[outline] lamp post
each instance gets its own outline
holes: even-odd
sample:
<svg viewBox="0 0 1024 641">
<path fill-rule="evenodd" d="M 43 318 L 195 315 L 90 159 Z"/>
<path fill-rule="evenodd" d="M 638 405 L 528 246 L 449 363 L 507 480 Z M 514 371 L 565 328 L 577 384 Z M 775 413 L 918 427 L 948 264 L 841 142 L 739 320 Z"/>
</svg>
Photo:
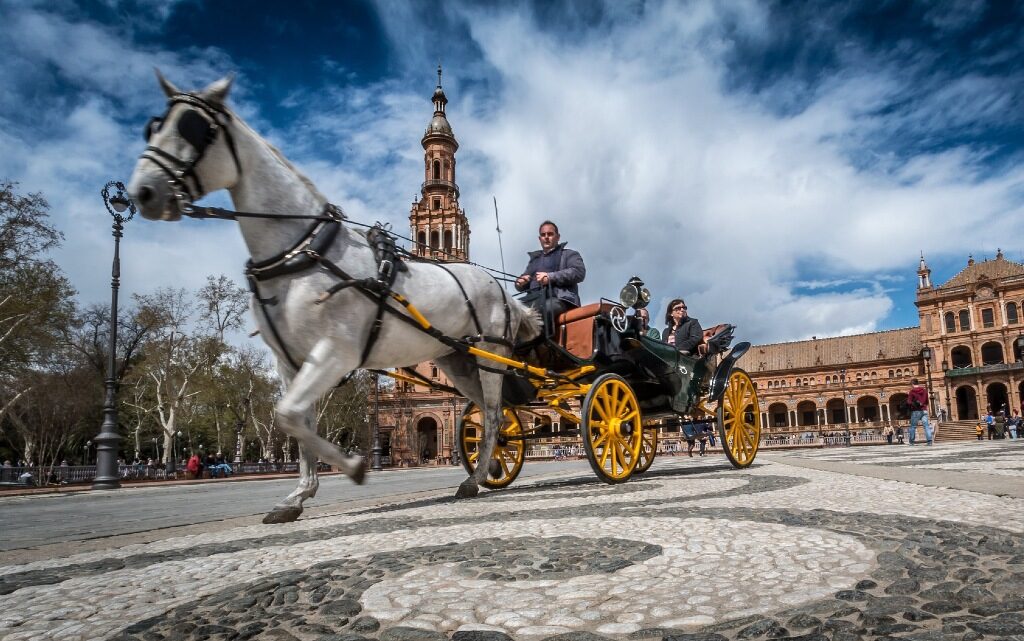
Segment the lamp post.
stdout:
<svg viewBox="0 0 1024 641">
<path fill-rule="evenodd" d="M 371 450 L 372 456 L 371 470 L 375 471 L 382 471 L 381 454 L 381 449 L 379 429 L 379 373 L 373 372 L 374 396 L 372 423 L 372 446 Z"/>
<path fill-rule="evenodd" d="M 840 378 L 842 390 L 843 401 L 844 435 L 844 442 L 848 447 L 850 444 L 849 409 L 848 407 L 846 389 L 846 369 L 844 368 L 840 370 Z"/>
<path fill-rule="evenodd" d="M 104 417 L 99 433 L 94 439 L 97 445 L 96 463 L 97 467 L 92 489 L 116 489 L 121 486 L 117 468 L 117 455 L 121 438 L 117 432 L 118 424 L 116 366 L 118 298 L 120 275 L 119 245 L 124 223 L 130 220 L 136 212 L 135 204 L 127 197 L 125 185 L 118 181 L 110 181 L 103 188 L 101 194 L 106 208 L 113 218 L 114 255 L 112 266 L 110 327 L 108 348 L 109 354 L 108 375 L 105 381 L 105 400 L 103 410 Z M 111 196 L 109 191 L 116 188 L 116 193 Z"/>
<path fill-rule="evenodd" d="M 228 406 L 232 411 L 236 419 L 236 438 L 235 451 L 233 463 L 240 466 L 242 462 L 242 433 L 244 429 L 245 421 L 245 416 L 249 402 L 249 398 L 242 399 L 243 409 L 241 413 L 233 406 L 228 402 Z"/>
<path fill-rule="evenodd" d="M 950 368 L 948 360 L 943 360 L 941 364 L 942 370 L 944 375 L 943 379 L 945 392 L 945 400 L 948 420 L 952 420 L 951 401 L 948 373 Z"/>
<path fill-rule="evenodd" d="M 453 429 L 453 433 L 451 449 L 451 456 L 452 464 L 456 466 L 461 465 L 461 450 L 458 432 L 458 421 L 457 398 L 453 395 L 450 400 L 452 405 L 453 419 L 452 423 Z"/>
<path fill-rule="evenodd" d="M 89 465 L 90 461 L 90 449 L 92 442 L 91 440 L 86 440 L 84 447 L 84 458 L 83 465 Z"/>
<path fill-rule="evenodd" d="M 924 361 L 926 372 L 926 385 L 927 387 L 929 400 L 932 407 L 932 412 L 933 416 L 937 416 L 938 412 L 936 405 L 937 405 L 932 387 L 930 375 L 930 361 L 932 357 L 932 351 L 930 347 L 924 346 L 921 351 L 921 356 Z"/>
<path fill-rule="evenodd" d="M 181 431 L 172 432 L 171 437 L 172 441 L 167 472 L 168 474 L 173 473 L 176 479 L 177 467 L 176 450 L 177 441 L 181 435 Z"/>
</svg>

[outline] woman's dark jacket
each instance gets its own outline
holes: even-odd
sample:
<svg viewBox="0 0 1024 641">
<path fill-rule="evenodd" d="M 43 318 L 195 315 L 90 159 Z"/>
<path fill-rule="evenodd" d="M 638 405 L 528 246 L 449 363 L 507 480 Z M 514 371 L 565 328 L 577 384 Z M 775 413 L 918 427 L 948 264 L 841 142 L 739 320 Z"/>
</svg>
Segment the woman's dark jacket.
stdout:
<svg viewBox="0 0 1024 641">
<path fill-rule="evenodd" d="M 703 331 L 698 320 L 692 317 L 687 317 L 676 331 L 674 344 L 677 350 L 684 352 L 693 353 L 698 345 L 703 341 Z M 667 326 L 662 336 L 662 340 L 667 342 L 668 337 L 672 330 L 672 326 Z"/>
</svg>

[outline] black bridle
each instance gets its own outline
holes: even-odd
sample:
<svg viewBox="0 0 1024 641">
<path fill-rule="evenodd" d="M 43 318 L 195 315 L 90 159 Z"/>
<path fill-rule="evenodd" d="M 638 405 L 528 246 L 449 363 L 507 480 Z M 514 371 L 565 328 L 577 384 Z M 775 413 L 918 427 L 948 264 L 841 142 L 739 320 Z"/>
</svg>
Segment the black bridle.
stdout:
<svg viewBox="0 0 1024 641">
<path fill-rule="evenodd" d="M 168 178 L 168 182 L 174 191 L 175 200 L 180 213 L 187 215 L 193 214 L 192 204 L 205 193 L 196 168 L 220 132 L 223 132 L 237 171 L 242 173 L 235 144 L 228 125 L 232 118 L 231 113 L 222 107 L 193 94 L 179 93 L 169 98 L 167 109 L 163 116 L 150 118 L 143 131 L 147 143 L 155 132 L 160 131 L 171 110 L 178 104 L 184 104 L 190 107 L 179 116 L 177 123 L 178 134 L 195 150 L 195 155 L 189 160 L 178 158 L 163 149 L 149 145 L 141 156 L 155 164 Z M 194 186 L 194 191 L 189 185 L 189 178 Z"/>
</svg>

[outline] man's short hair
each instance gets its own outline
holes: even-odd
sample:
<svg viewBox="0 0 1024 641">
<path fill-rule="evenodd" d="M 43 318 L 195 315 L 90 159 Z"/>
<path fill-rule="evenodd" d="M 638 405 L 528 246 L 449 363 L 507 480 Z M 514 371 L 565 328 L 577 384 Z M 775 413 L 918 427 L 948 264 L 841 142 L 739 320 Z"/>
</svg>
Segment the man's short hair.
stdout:
<svg viewBox="0 0 1024 641">
<path fill-rule="evenodd" d="M 911 384 L 914 385 L 918 385 L 919 383 L 918 379 L 914 378 L 911 380 Z"/>
<path fill-rule="evenodd" d="M 554 229 L 556 234 L 560 235 L 558 227 L 555 223 L 549 220 L 545 220 L 539 225 L 538 230 L 539 231 L 545 226 L 552 226 Z"/>
</svg>

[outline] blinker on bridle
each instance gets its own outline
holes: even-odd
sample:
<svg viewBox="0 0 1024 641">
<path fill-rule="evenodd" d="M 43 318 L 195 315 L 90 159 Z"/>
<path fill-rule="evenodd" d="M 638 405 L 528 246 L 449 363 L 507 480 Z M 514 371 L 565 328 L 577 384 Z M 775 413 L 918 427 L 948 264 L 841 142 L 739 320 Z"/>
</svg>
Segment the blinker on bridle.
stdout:
<svg viewBox="0 0 1024 641">
<path fill-rule="evenodd" d="M 148 143 L 152 135 L 160 131 L 171 109 L 177 104 L 185 104 L 191 107 L 183 112 L 177 120 L 177 132 L 196 152 L 195 156 L 189 161 L 178 158 L 166 151 L 151 145 L 147 147 L 142 156 L 155 164 L 168 178 L 180 213 L 189 215 L 192 211 L 192 203 L 205 192 L 195 169 L 221 130 L 224 134 L 237 169 L 241 170 L 233 139 L 226 125 L 231 118 L 230 114 L 224 109 L 192 94 L 182 93 L 169 98 L 167 111 L 163 116 L 150 118 L 144 129 L 144 137 Z M 188 177 L 193 181 L 195 192 L 189 188 Z"/>
</svg>

